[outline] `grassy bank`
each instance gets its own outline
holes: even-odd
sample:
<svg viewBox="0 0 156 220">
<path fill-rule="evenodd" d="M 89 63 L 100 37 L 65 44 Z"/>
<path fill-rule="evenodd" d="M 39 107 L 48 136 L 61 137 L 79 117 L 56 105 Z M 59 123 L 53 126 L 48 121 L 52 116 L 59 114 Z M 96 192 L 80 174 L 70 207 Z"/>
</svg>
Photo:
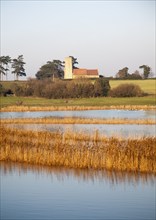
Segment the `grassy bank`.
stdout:
<svg viewBox="0 0 156 220">
<path fill-rule="evenodd" d="M 92 118 L 94 119 L 86 118 L 80 118 L 72 117 L 74 118 L 69 117 L 63 118 L 59 118 L 53 117 L 55 118 L 50 117 L 52 118 L 24 118 L 6 119 L 1 119 L 1 124 L 141 124 L 150 124 L 148 125 L 156 124 L 156 121 L 153 119 L 119 119 L 121 118 L 117 119 L 115 118 L 113 119 L 104 119 Z"/>
<path fill-rule="evenodd" d="M 70 110 L 97 109 L 147 109 L 156 106 L 156 97 L 154 96 L 145 96 L 147 97 L 143 97 L 121 98 L 113 98 L 107 97 L 91 98 L 69 99 L 66 100 L 62 99 L 47 99 L 43 98 L 25 97 L 0 97 L 0 103 L 1 111 L 16 111 L 17 108 L 19 111 L 23 109 L 23 111 L 29 111 L 33 111 L 36 107 L 36 111 L 45 110 L 57 110 Z"/>
<path fill-rule="evenodd" d="M 38 164 L 52 166 L 62 166 L 76 168 L 99 169 L 103 169 L 125 171 L 147 172 L 156 173 L 156 164 L 155 160 L 156 156 L 156 151 L 155 144 L 156 138 L 149 137 L 145 138 L 137 139 L 130 139 L 108 138 L 100 136 L 97 131 L 93 136 L 77 133 L 66 132 L 62 134 L 61 132 L 45 132 L 25 131 L 14 129 L 8 128 L 4 126 L 1 126 L 1 131 L 0 136 L 1 140 L 0 155 L 0 160 L 3 161 L 7 160 L 8 161 L 24 162 L 32 164 Z"/>
<path fill-rule="evenodd" d="M 84 109 L 97 109 L 114 108 L 115 105 L 117 110 L 118 109 L 131 109 L 131 107 L 124 107 L 127 106 L 132 106 L 133 109 L 137 108 L 136 107 L 133 106 L 141 106 L 141 107 L 137 107 L 140 109 L 144 106 L 148 106 L 147 107 L 156 105 L 156 79 L 149 79 L 147 80 L 110 80 L 110 84 L 111 88 L 117 87 L 119 85 L 125 83 L 132 83 L 140 86 L 140 87 L 144 92 L 149 94 L 148 96 L 142 97 L 120 98 L 103 97 L 93 98 L 86 98 L 64 99 L 50 99 L 34 97 L 17 97 L 13 96 L 7 97 L 0 97 L 0 107 L 2 111 L 2 108 L 11 107 L 12 111 L 16 110 L 16 106 L 19 110 L 19 104 L 21 108 L 22 106 L 23 111 L 25 111 L 27 107 L 31 107 L 29 109 L 31 112 L 31 108 L 34 107 L 42 108 L 49 107 L 54 109 L 59 110 L 59 108 L 64 108 L 64 110 L 69 108 L 72 110 L 75 108 L 79 110 Z M 13 84 L 25 85 L 26 81 L 13 82 L 9 82 L 5 81 L 7 82 L 0 82 L 6 89 L 12 88 Z"/>
</svg>

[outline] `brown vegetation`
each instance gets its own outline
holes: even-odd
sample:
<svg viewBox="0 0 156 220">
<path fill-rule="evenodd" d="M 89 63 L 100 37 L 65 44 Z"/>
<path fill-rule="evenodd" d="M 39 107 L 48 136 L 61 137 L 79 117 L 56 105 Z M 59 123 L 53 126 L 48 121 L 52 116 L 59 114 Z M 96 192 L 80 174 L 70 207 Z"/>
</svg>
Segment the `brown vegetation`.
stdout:
<svg viewBox="0 0 156 220">
<path fill-rule="evenodd" d="M 126 84 L 122 84 L 118 86 L 117 87 L 110 90 L 109 95 L 112 97 L 139 97 L 145 95 L 144 93 L 139 86 L 140 85 L 136 85 L 131 83 L 132 84 L 128 83 L 124 83 Z"/>
<path fill-rule="evenodd" d="M 119 119 L 121 118 L 113 119 L 110 118 L 110 119 L 86 118 L 68 117 L 62 118 L 52 117 L 48 118 L 20 118 L 2 119 L 0 120 L 1 124 L 148 124 L 153 125 L 151 124 L 156 124 L 156 121 L 153 119 Z"/>
<path fill-rule="evenodd" d="M 69 81 L 62 80 L 56 79 L 53 81 L 50 77 L 50 79 L 39 80 L 35 79 L 29 79 L 23 87 L 23 85 L 15 84 L 13 88 L 12 89 L 15 95 L 18 96 L 29 96 L 42 97 L 51 99 L 68 98 L 75 98 L 92 97 L 107 96 L 108 92 L 110 89 L 109 81 L 106 79 L 102 78 L 96 79 L 94 83 L 90 80 L 86 79 L 77 79 Z"/>
<path fill-rule="evenodd" d="M 19 106 L 16 105 L 12 106 L 2 107 L 0 110 L 0 112 L 17 112 L 34 111 L 60 111 L 77 110 L 103 110 L 112 109 L 117 110 L 115 109 L 126 110 L 145 110 L 156 109 L 156 106 L 148 105 L 121 105 L 103 106 L 43 106 Z"/>
<path fill-rule="evenodd" d="M 155 146 L 156 138 L 154 137 L 149 137 L 138 139 L 121 139 L 112 137 L 108 138 L 99 135 L 98 131 L 92 136 L 86 134 L 78 133 L 67 132 L 63 133 L 59 132 L 45 132 L 25 131 L 16 129 L 8 128 L 4 126 L 1 126 L 1 131 L 0 135 L 1 139 L 0 152 L 0 160 L 3 161 L 7 160 L 8 161 L 24 162 L 33 164 L 37 164 L 53 166 L 63 166 L 75 168 L 102 169 L 125 171 L 147 172 L 156 173 L 156 164 L 155 160 L 156 156 L 156 150 Z"/>
</svg>

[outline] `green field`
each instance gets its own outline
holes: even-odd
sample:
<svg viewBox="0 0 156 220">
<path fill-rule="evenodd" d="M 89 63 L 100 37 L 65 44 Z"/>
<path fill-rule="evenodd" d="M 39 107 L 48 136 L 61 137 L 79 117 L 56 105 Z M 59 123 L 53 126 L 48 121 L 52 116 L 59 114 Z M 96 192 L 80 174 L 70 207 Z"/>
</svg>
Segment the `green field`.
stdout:
<svg viewBox="0 0 156 220">
<path fill-rule="evenodd" d="M 135 84 L 140 86 L 140 87 L 144 92 L 149 94 L 150 95 L 156 94 L 156 79 L 148 79 L 146 80 L 110 80 L 110 84 L 111 88 L 117 87 L 118 85 L 128 83 L 128 84 L 130 83 Z"/>
<path fill-rule="evenodd" d="M 27 106 L 101 106 L 122 105 L 156 105 L 156 80 L 151 79 L 147 80 L 110 80 L 110 84 L 112 89 L 120 84 L 127 83 L 132 83 L 136 84 L 140 86 L 142 90 L 150 95 L 143 97 L 122 98 L 98 97 L 100 98 L 89 98 L 69 99 L 50 99 L 31 97 L 17 97 L 13 96 L 7 97 L 1 97 L 0 100 L 0 106 L 2 107 L 14 105 L 17 105 L 18 102 L 23 101 L 22 105 Z M 26 82 L 24 81 L 19 81 L 17 82 L 1 82 L 5 88 L 10 88 L 14 83 L 18 83 L 21 84 Z"/>
<path fill-rule="evenodd" d="M 3 107 L 8 106 L 17 105 L 17 102 L 21 101 L 23 102 L 22 105 L 25 106 L 102 106 L 121 105 L 155 105 L 156 103 L 156 98 L 153 96 L 138 97 L 126 98 L 112 98 L 108 97 L 92 98 L 71 99 L 66 100 L 62 99 L 47 99 L 43 98 L 25 97 L 17 97 L 11 96 L 13 97 L 1 97 L 1 99 L 0 106 Z"/>
</svg>

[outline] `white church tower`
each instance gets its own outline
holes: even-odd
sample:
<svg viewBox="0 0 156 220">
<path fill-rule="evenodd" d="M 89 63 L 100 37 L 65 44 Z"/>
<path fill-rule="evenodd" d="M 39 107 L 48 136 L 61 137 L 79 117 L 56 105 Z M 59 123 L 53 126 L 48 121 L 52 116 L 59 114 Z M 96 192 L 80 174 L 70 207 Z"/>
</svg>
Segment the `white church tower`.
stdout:
<svg viewBox="0 0 156 220">
<path fill-rule="evenodd" d="M 67 57 L 66 59 L 65 57 L 65 62 L 64 75 L 64 79 L 72 79 L 73 78 L 73 74 L 72 61 L 72 57 Z"/>
</svg>

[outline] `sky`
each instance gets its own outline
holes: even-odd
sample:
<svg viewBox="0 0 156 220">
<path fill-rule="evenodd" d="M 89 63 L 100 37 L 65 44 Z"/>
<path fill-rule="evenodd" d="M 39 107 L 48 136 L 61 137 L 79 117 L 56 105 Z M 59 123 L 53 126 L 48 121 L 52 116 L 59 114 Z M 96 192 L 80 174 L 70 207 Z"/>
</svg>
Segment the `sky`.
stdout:
<svg viewBox="0 0 156 220">
<path fill-rule="evenodd" d="M 40 0 L 42 1 L 32 0 L 1 0 L 1 15 L 0 36 L 1 56 L 9 55 L 13 59 L 22 54 L 24 58 L 27 77 L 34 77 L 40 67 L 48 61 L 56 59 L 63 61 L 66 56 L 73 56 L 77 59 L 79 63 L 76 67 L 91 69 L 98 69 L 99 74 L 106 76 L 115 76 L 119 69 L 128 67 L 130 75 L 136 70 L 143 71 L 138 67 L 143 64 L 150 66 L 155 75 L 155 58 L 156 53 L 155 36 L 155 11 L 156 1 L 152 0 L 143 1 L 139 0 L 111 1 L 53 1 Z"/>
</svg>

